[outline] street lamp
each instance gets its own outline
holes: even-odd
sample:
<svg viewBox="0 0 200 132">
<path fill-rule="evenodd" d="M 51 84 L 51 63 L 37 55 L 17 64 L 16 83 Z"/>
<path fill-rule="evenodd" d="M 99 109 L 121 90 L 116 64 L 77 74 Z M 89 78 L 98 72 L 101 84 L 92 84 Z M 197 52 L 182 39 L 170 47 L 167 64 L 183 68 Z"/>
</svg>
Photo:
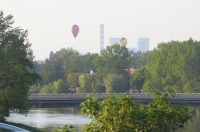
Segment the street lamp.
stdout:
<svg viewBox="0 0 200 132">
<path fill-rule="evenodd" d="M 131 94 L 132 93 L 131 84 L 131 69 L 130 68 L 128 69 L 124 69 L 128 72 L 129 76 L 129 88 L 128 93 Z"/>
</svg>

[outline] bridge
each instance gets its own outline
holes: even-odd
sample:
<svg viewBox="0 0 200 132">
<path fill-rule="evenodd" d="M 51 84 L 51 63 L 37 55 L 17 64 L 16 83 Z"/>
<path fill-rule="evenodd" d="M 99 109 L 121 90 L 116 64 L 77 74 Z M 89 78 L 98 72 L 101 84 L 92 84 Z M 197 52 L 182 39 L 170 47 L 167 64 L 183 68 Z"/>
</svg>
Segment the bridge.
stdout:
<svg viewBox="0 0 200 132">
<path fill-rule="evenodd" d="M 67 94 L 62 93 L 60 94 L 32 94 L 28 96 L 29 102 L 32 108 L 42 108 L 61 107 L 79 107 L 81 103 L 87 99 L 89 95 L 90 96 L 96 96 L 100 99 L 105 99 L 107 96 L 112 95 L 117 97 L 125 95 L 126 93 L 109 94 L 101 93 L 96 94 L 80 93 L 79 94 L 75 93 Z M 199 105 L 200 103 L 200 93 L 177 93 L 175 99 L 171 99 L 169 100 L 175 103 L 179 103 L 195 105 Z M 135 101 L 140 101 L 146 103 L 147 103 L 151 102 L 153 98 L 151 94 L 147 93 L 134 93 L 129 95 L 133 96 Z"/>
</svg>

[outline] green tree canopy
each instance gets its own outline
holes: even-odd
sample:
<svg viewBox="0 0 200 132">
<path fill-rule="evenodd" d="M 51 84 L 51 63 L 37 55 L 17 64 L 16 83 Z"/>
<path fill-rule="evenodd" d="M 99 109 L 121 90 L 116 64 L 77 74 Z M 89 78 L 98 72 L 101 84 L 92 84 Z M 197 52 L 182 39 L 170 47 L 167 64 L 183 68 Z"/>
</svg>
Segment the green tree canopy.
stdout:
<svg viewBox="0 0 200 132">
<path fill-rule="evenodd" d="M 155 89 L 163 91 L 167 91 L 172 90 L 178 92 L 200 92 L 200 67 L 199 69 L 200 63 L 200 42 L 198 41 L 193 41 L 192 39 L 188 39 L 190 40 L 180 42 L 178 41 L 172 41 L 167 43 L 163 43 L 159 44 L 157 48 L 151 53 L 149 61 L 146 67 L 147 71 L 147 79 L 144 85 L 144 89 L 147 91 L 152 91 L 150 90 Z"/>
<path fill-rule="evenodd" d="M 51 84 L 45 85 L 43 85 L 40 90 L 40 93 L 44 93 L 42 94 L 47 93 L 56 93 L 54 92 L 55 90 L 54 86 L 50 83 Z"/>
<path fill-rule="evenodd" d="M 120 47 L 120 45 L 115 45 L 111 46 L 107 46 L 107 48 L 101 51 L 100 56 L 96 57 L 94 64 L 96 68 L 97 72 L 98 72 L 103 75 L 105 75 L 109 73 L 123 74 L 126 73 L 125 69 L 129 68 L 130 60 L 130 51 L 125 47 Z"/>
<path fill-rule="evenodd" d="M 139 51 L 136 53 L 132 52 L 131 55 L 130 63 L 130 67 L 139 68 L 146 65 L 149 59 L 149 54 L 150 56 L 151 51 L 143 52 Z"/>
<path fill-rule="evenodd" d="M 108 75 L 104 78 L 104 82 L 106 89 L 106 93 L 117 93 L 124 92 L 128 92 L 129 87 L 128 80 L 127 78 L 122 75 L 119 75 L 111 73 L 110 74 L 106 74 Z"/>
<path fill-rule="evenodd" d="M 98 54 L 94 54 L 88 53 L 81 55 L 78 51 L 73 49 L 74 48 L 66 48 L 68 49 L 63 48 L 55 53 L 51 52 L 50 55 L 49 59 L 46 59 L 44 64 L 42 64 L 42 66 L 40 74 L 43 80 L 43 84 L 46 84 L 53 83 L 53 81 L 55 81 L 59 79 L 65 80 L 67 79 L 67 75 L 71 73 L 88 73 L 92 70 L 95 70 L 95 68 L 93 64 L 93 61 L 96 56 L 98 56 Z M 69 83 L 68 85 L 70 85 Z"/>
<path fill-rule="evenodd" d="M 182 106 L 178 106 L 171 104 L 166 96 L 162 96 L 154 98 L 153 102 L 147 105 L 135 102 L 133 98 L 128 95 L 117 98 L 111 96 L 106 99 L 101 101 L 96 98 L 90 98 L 81 104 L 82 108 L 81 110 L 82 114 L 85 114 L 92 118 L 92 122 L 85 126 L 85 131 L 90 132 L 140 132 L 138 131 L 145 132 L 173 132 L 179 128 L 182 128 L 187 121 L 191 118 L 191 114 L 189 111 L 188 107 Z"/>
<path fill-rule="evenodd" d="M 105 92 L 105 90 L 104 86 L 103 86 L 101 81 L 101 77 L 96 74 L 83 74 L 79 76 L 79 82 L 80 86 L 77 90 L 78 93 L 88 93 Z"/>
<path fill-rule="evenodd" d="M 53 85 L 54 89 L 54 93 L 64 93 L 68 90 L 67 89 L 65 85 L 63 80 L 59 79 L 60 80 L 54 81 Z"/>
<path fill-rule="evenodd" d="M 28 36 L 27 32 L 20 28 L 15 28 L 11 26 L 14 22 L 12 14 L 5 17 L 4 18 L 4 14 L 1 10 L 0 13 L 0 120 L 5 119 L 5 117 L 9 116 L 9 112 L 10 110 L 14 110 L 19 113 L 23 114 L 27 113 L 28 107 L 27 100 L 27 96 L 30 85 L 35 84 L 38 78 L 39 80 L 39 75 L 35 73 L 35 72 L 32 61 L 28 59 L 32 56 L 30 48 L 30 44 L 27 37 Z"/>
<path fill-rule="evenodd" d="M 79 85 L 79 74 L 77 73 L 68 73 L 67 76 L 67 82 L 70 88 L 71 87 L 78 87 Z"/>
<path fill-rule="evenodd" d="M 143 67 L 145 66 L 141 67 L 137 69 L 136 70 L 132 76 L 131 74 L 131 87 L 133 90 L 137 90 L 138 91 L 142 90 L 142 88 L 145 82 L 145 76 L 146 78 L 145 71 L 145 67 Z"/>
</svg>

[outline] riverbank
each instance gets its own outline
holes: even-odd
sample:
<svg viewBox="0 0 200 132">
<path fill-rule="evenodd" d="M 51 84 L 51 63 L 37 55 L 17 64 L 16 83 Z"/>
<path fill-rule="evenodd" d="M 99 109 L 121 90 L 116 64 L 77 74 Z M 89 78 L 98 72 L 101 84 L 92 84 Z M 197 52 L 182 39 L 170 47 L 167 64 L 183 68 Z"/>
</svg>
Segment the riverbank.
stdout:
<svg viewBox="0 0 200 132">
<path fill-rule="evenodd" d="M 29 131 L 34 132 L 58 132 L 58 130 L 66 129 L 69 130 L 69 131 L 74 129 L 72 125 L 66 125 L 62 128 L 53 128 L 55 129 L 49 128 L 37 128 L 22 124 L 18 123 L 8 122 L 7 123 L 6 121 L 1 123 L 5 123 L 11 125 L 16 126 Z"/>
<path fill-rule="evenodd" d="M 4 121 L 6 122 L 1 122 L 4 123 L 8 124 L 19 127 L 23 129 L 28 130 L 32 132 L 45 132 L 41 129 L 35 128 L 30 126 L 18 123 L 8 122 Z M 48 132 L 47 130 L 46 132 Z"/>
</svg>

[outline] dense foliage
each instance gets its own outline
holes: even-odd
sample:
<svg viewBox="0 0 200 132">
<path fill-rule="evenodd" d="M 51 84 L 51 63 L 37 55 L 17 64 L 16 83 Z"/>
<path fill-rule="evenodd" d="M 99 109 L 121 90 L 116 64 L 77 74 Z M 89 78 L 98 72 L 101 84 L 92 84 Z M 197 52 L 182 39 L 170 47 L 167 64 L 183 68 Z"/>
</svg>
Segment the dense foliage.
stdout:
<svg viewBox="0 0 200 132">
<path fill-rule="evenodd" d="M 142 67 L 138 68 L 137 68 L 133 75 L 132 74 L 131 81 L 131 88 L 136 92 L 141 92 L 142 89 L 145 82 L 146 76 L 145 70 L 145 66 Z"/>
<path fill-rule="evenodd" d="M 75 89 L 80 86 L 79 85 L 79 76 L 83 74 L 88 74 L 92 71 L 95 71 L 95 66 L 94 68 L 93 62 L 94 58 L 99 55 L 97 54 L 90 54 L 92 53 L 81 54 L 77 51 L 71 48 L 66 48 L 68 49 L 63 48 L 55 53 L 51 52 L 49 58 L 45 60 L 45 62 L 41 64 L 40 65 L 41 68 L 39 72 L 42 78 L 42 83 L 40 83 L 39 87 L 37 86 L 33 86 L 30 92 L 54 93 L 66 92 L 74 92 L 73 89 Z M 61 88 L 60 86 L 58 90 L 55 90 L 55 86 L 52 84 L 54 84 L 60 80 L 62 80 L 62 83 Z"/>
<path fill-rule="evenodd" d="M 63 49 L 55 53 L 51 52 L 49 58 L 45 60 L 45 62 L 41 64 L 36 64 L 38 71 L 42 77 L 42 83 L 39 85 L 32 86 L 31 91 L 29 92 L 51 93 L 55 93 L 55 88 L 53 84 L 57 81 L 61 79 L 63 83 L 62 87 L 57 91 L 70 92 L 88 93 L 95 92 L 127 92 L 130 86 L 130 76 L 128 72 L 128 67 L 140 67 L 141 64 L 146 64 L 145 56 L 148 56 L 140 52 L 136 53 L 132 53 L 125 47 L 121 47 L 118 45 L 112 45 L 114 46 L 109 46 L 100 53 L 100 55 L 96 54 L 87 53 L 85 54 L 81 54 L 77 51 L 71 48 Z"/>
<path fill-rule="evenodd" d="M 98 93 L 105 92 L 105 88 L 102 83 L 101 80 L 101 76 L 99 76 L 96 74 L 83 74 L 79 76 L 79 79 L 80 87 L 78 87 L 77 92 L 80 93 Z"/>
<path fill-rule="evenodd" d="M 123 74 L 125 73 L 125 69 L 129 68 L 130 62 L 131 55 L 130 57 L 130 52 L 126 47 L 122 47 L 119 45 L 115 45 L 111 46 L 107 46 L 107 48 L 101 51 L 100 56 L 96 57 L 95 61 L 94 62 L 97 72 L 101 74 L 105 75 L 109 73 Z"/>
<path fill-rule="evenodd" d="M 34 71 L 33 63 L 30 59 L 32 55 L 30 51 L 30 44 L 28 41 L 27 36 L 27 32 L 20 28 L 15 28 L 11 26 L 14 22 L 13 17 L 9 15 L 5 17 L 4 16 L 3 12 L 0 12 L 0 120 L 4 120 L 5 117 L 9 116 L 10 111 L 12 110 L 19 113 L 24 114 L 27 112 L 28 108 L 27 100 L 27 96 L 30 85 L 32 85 L 39 79 L 39 75 L 37 75 Z"/>
<path fill-rule="evenodd" d="M 83 55 L 81 54 L 77 51 L 71 48 L 66 48 L 68 49 L 63 48 L 55 53 L 51 52 L 49 59 L 47 59 L 46 58 L 45 63 L 42 64 L 41 71 L 40 73 L 43 79 L 43 84 L 47 84 L 57 80 L 60 79 L 66 79 L 66 75 L 70 73 L 90 73 L 91 70 L 95 70 L 92 60 L 93 62 L 94 58 L 99 54 L 94 54 L 88 53 Z"/>
<path fill-rule="evenodd" d="M 146 92 L 150 92 L 153 88 L 159 90 L 163 91 L 186 92 L 200 92 L 200 67 L 199 69 L 200 63 L 200 42 L 198 41 L 194 41 L 190 38 L 189 40 L 181 42 L 177 41 L 172 41 L 167 43 L 163 43 L 159 44 L 157 48 L 153 51 L 152 52 L 150 56 L 149 61 L 146 67 L 147 73 L 147 78 L 144 85 L 144 89 Z"/>
<path fill-rule="evenodd" d="M 103 84 L 105 85 L 106 89 L 106 93 L 119 92 L 128 92 L 129 85 L 130 79 L 128 71 L 130 65 L 131 59 L 131 52 L 125 47 L 118 45 L 115 45 L 111 46 L 107 46 L 107 48 L 101 51 L 100 55 L 95 58 L 94 63 L 95 66 L 98 74 L 103 76 Z"/>
<path fill-rule="evenodd" d="M 87 100 L 81 104 L 82 107 L 81 112 L 89 116 L 89 117 L 93 118 L 92 122 L 84 127 L 85 131 L 90 132 L 105 132 L 103 131 L 112 132 L 131 132 L 129 131 L 135 132 L 139 131 L 160 132 L 171 132 L 183 127 L 184 125 L 191 117 L 188 107 L 184 106 L 177 106 L 170 103 L 166 95 L 161 96 L 154 98 L 153 102 L 146 105 L 144 104 L 135 102 L 133 98 L 128 95 L 122 97 L 116 98 L 111 96 L 106 99 L 102 101 L 94 97 Z"/>
<path fill-rule="evenodd" d="M 100 54 L 81 54 L 77 51 L 71 48 L 59 50 L 55 53 L 51 52 L 49 59 L 46 59 L 44 63 L 40 66 L 41 68 L 39 72 L 43 79 L 43 83 L 36 87 L 32 87 L 32 92 L 36 91 L 39 92 L 56 93 L 53 87 L 53 83 L 61 79 L 64 83 L 59 91 L 70 92 L 105 92 L 109 93 L 114 92 L 127 92 L 130 87 L 134 92 L 138 92 L 142 91 L 146 92 L 150 92 L 154 89 L 170 93 L 173 92 L 199 92 L 200 82 L 200 73 L 199 66 L 200 60 L 199 56 L 200 52 L 200 42 L 190 39 L 187 41 L 180 42 L 178 41 L 174 41 L 159 44 L 157 48 L 150 52 L 143 53 L 141 52 L 134 53 L 129 51 L 126 47 L 121 47 L 118 45 L 109 46 L 103 50 L 102 50 Z M 130 74 L 130 68 L 134 68 L 134 72 Z M 94 75 L 90 75 L 91 72 Z"/>
<path fill-rule="evenodd" d="M 128 92 L 129 86 L 129 82 L 128 84 L 129 80 L 127 78 L 122 75 L 115 74 L 111 73 L 109 73 L 109 75 L 108 73 L 104 79 L 104 83 L 106 87 L 106 93 L 121 93 Z"/>
</svg>

